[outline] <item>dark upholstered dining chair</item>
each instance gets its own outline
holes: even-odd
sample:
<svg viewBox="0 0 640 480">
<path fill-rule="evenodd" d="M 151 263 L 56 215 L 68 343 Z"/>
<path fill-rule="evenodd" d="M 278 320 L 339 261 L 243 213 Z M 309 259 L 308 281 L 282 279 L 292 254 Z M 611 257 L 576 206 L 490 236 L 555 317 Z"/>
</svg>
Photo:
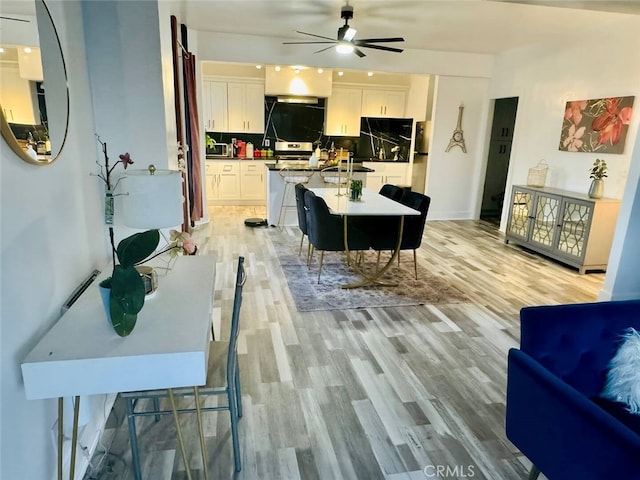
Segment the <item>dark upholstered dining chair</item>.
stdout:
<svg viewBox="0 0 640 480">
<path fill-rule="evenodd" d="M 416 250 L 420 247 L 422 240 L 426 219 L 431 200 L 429 196 L 416 192 L 407 191 L 403 194 L 400 203 L 421 212 L 419 216 L 405 216 L 402 240 L 399 250 L 413 250 L 414 272 L 416 279 L 418 278 L 417 271 L 417 259 Z M 391 250 L 395 249 L 397 242 L 397 233 L 399 226 L 399 218 L 381 218 L 379 223 L 376 227 L 379 234 L 375 235 L 371 235 L 371 248 L 378 251 Z M 398 253 L 398 263 L 400 261 Z"/>
<path fill-rule="evenodd" d="M 318 277 L 319 284 L 323 263 L 324 251 L 345 251 L 344 230 L 344 221 L 342 216 L 331 214 L 325 201 L 310 191 L 305 192 L 305 204 L 308 210 L 307 224 L 309 240 L 314 250 L 321 251 Z M 359 229 L 352 225 L 348 224 L 347 237 L 348 235 L 348 246 L 350 251 L 368 250 L 369 246 L 369 240 L 367 235 Z"/>
<path fill-rule="evenodd" d="M 301 183 L 295 184 L 295 193 L 298 222 L 298 226 L 302 233 L 299 250 L 299 255 L 301 254 L 305 235 L 308 236 L 307 217 L 308 216 L 305 204 L 304 196 L 308 189 Z M 308 263 L 310 254 L 311 244 L 309 243 L 307 254 L 307 263 Z"/>
<path fill-rule="evenodd" d="M 380 188 L 379 194 L 396 201 L 400 201 L 404 193 L 404 189 L 398 186 L 390 184 L 385 184 Z"/>
</svg>

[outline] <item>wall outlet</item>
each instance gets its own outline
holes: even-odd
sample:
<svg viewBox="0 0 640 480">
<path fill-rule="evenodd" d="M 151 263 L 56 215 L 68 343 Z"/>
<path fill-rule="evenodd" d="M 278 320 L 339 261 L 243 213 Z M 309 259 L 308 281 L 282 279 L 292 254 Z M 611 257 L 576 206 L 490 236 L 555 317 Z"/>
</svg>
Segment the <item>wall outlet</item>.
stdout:
<svg viewBox="0 0 640 480">
<path fill-rule="evenodd" d="M 264 145 L 265 147 L 269 147 L 270 145 L 270 139 L 265 139 L 264 141 Z"/>
</svg>

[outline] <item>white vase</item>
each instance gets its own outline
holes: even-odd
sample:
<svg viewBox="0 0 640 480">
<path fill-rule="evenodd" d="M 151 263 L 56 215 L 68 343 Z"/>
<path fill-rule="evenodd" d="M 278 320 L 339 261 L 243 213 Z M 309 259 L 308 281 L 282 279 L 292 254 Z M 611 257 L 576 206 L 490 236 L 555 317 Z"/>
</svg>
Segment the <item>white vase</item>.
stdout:
<svg viewBox="0 0 640 480">
<path fill-rule="evenodd" d="M 604 179 L 592 179 L 592 182 L 587 195 L 591 198 L 596 199 L 602 198 L 604 194 Z"/>
</svg>

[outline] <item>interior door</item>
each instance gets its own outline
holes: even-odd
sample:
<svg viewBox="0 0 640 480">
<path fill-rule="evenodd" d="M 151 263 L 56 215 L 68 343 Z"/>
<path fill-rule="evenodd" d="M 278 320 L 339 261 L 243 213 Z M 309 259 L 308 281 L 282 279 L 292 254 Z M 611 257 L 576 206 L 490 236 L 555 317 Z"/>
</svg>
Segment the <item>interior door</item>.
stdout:
<svg viewBox="0 0 640 480">
<path fill-rule="evenodd" d="M 495 102 L 490 141 L 481 208 L 480 219 L 499 226 L 502 216 L 503 207 L 505 203 L 505 192 L 511 152 L 518 101 L 517 97 L 512 98 L 496 99 Z"/>
</svg>

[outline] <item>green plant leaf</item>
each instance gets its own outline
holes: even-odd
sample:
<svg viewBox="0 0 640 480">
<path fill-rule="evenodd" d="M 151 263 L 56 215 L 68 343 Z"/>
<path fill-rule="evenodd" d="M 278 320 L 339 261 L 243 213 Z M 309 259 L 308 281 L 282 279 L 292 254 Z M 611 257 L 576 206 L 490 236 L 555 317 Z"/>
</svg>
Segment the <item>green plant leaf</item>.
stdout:
<svg viewBox="0 0 640 480">
<path fill-rule="evenodd" d="M 116 251 L 120 265 L 127 267 L 132 267 L 136 264 L 143 261 L 154 252 L 159 242 L 159 231 L 156 229 L 137 233 L 120 241 L 117 247 Z"/>
<path fill-rule="evenodd" d="M 131 314 L 123 311 L 119 302 L 115 300 L 112 293 L 110 300 L 110 309 L 112 326 L 119 336 L 124 337 L 130 334 L 134 329 L 137 319 L 137 314 Z"/>
<path fill-rule="evenodd" d="M 114 269 L 111 281 L 111 306 L 114 302 L 118 303 L 120 309 L 127 314 L 137 314 L 142 308 L 144 304 L 145 294 L 144 282 L 135 267 L 124 267 L 121 265 L 116 265 Z"/>
</svg>

